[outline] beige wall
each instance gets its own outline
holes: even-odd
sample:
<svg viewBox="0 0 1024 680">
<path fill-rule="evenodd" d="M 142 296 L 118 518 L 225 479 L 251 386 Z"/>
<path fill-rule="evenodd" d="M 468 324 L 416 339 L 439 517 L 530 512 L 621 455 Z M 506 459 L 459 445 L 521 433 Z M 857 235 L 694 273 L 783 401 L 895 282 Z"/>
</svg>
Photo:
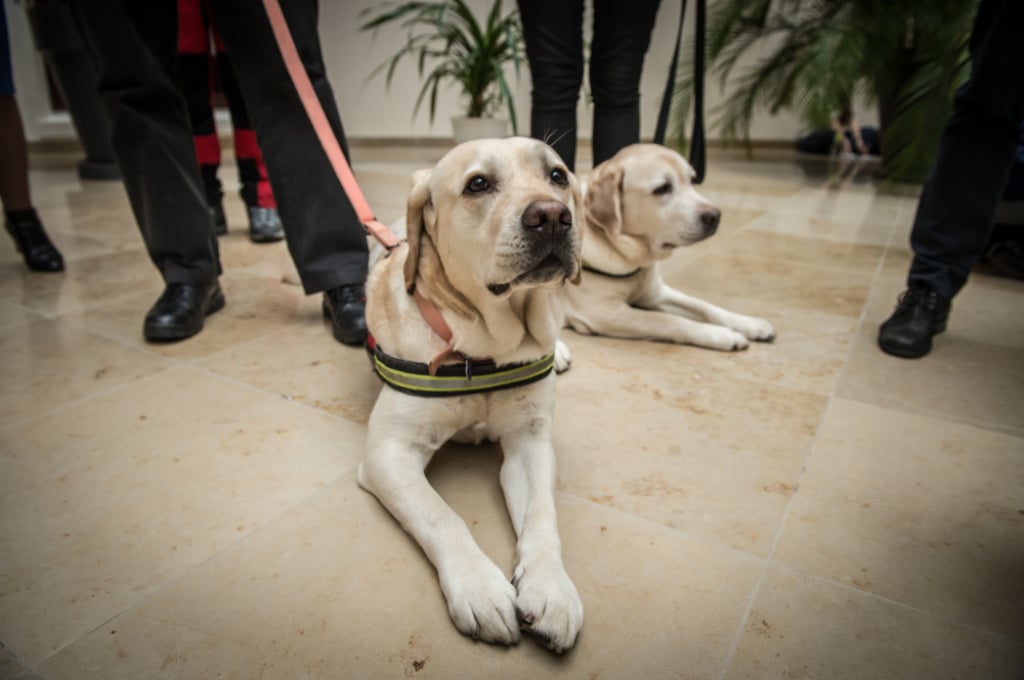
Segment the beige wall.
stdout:
<svg viewBox="0 0 1024 680">
<path fill-rule="evenodd" d="M 458 97 L 454 90 L 447 91 L 440 102 L 437 120 L 430 126 L 425 109 L 413 119 L 411 111 L 419 87 L 414 65 L 406 62 L 397 72 L 391 88 L 385 88 L 383 76 L 368 80 L 367 75 L 391 54 L 404 38 L 404 33 L 393 28 L 383 29 L 375 35 L 358 31 L 360 10 L 375 4 L 372 0 L 321 0 L 320 31 L 324 54 L 347 133 L 351 137 L 398 138 L 423 137 L 451 137 L 449 117 L 458 113 Z M 9 0 L 3 0 L 8 13 L 19 98 L 28 136 L 35 140 L 72 135 L 66 116 L 52 115 L 46 101 L 40 61 L 32 46 L 22 5 Z M 652 136 L 673 45 L 680 4 L 679 0 L 662 0 L 651 48 L 646 60 L 642 82 L 642 137 Z M 757 116 L 752 131 L 755 140 L 790 140 L 799 135 L 800 125 L 795 115 L 786 113 L 774 117 L 764 114 Z M 530 84 L 528 70 L 524 66 L 517 84 L 517 109 L 522 133 L 528 129 Z M 581 98 L 579 113 L 580 135 L 589 138 L 591 110 Z M 716 82 L 708 79 L 708 112 L 723 98 Z M 686 27 L 692 31 L 694 8 L 691 1 Z M 490 0 L 470 0 L 471 7 L 487 7 Z M 506 10 L 514 6 L 513 0 L 505 0 Z M 868 112 L 861 119 L 868 123 L 872 117 Z"/>
</svg>

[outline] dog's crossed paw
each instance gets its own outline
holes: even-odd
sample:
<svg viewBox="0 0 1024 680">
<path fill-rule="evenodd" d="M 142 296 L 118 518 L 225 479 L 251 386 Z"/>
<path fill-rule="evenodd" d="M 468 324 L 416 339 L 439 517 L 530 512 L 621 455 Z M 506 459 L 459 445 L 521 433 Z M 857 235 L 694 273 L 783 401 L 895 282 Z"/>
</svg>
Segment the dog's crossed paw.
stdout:
<svg viewBox="0 0 1024 680">
<path fill-rule="evenodd" d="M 461 563 L 457 574 L 449 574 L 441 578 L 441 586 L 446 599 L 450 616 L 457 629 L 464 634 L 476 639 L 491 643 L 510 645 L 518 643 L 521 637 L 516 612 L 516 590 L 498 567 L 484 556 L 477 560 L 467 560 Z"/>
<path fill-rule="evenodd" d="M 523 631 L 539 640 L 548 648 L 557 653 L 566 652 L 574 646 L 583 622 L 583 606 L 576 588 L 560 563 L 536 564 L 528 567 L 518 566 L 513 581 L 518 593 L 516 608 Z"/>
</svg>

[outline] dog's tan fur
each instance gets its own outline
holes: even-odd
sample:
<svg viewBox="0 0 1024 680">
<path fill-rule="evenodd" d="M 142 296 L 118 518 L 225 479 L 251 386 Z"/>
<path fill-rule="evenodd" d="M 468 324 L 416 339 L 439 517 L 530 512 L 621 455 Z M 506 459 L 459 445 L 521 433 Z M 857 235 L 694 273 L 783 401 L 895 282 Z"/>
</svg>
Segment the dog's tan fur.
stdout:
<svg viewBox="0 0 1024 680">
<path fill-rule="evenodd" d="M 693 169 L 680 154 L 660 145 L 638 144 L 627 147 L 593 170 L 585 186 L 583 258 L 585 265 L 609 274 L 634 274 L 621 279 L 584 271 L 582 286 L 563 290 L 567 325 L 580 332 L 625 338 L 659 340 L 730 351 L 745 349 L 749 340 L 770 341 L 776 336 L 773 327 L 765 320 L 731 312 L 671 288 L 663 282 L 657 263 L 669 257 L 676 248 L 694 243 L 714 234 L 720 212 L 692 186 Z"/>
<path fill-rule="evenodd" d="M 563 565 L 554 507 L 555 462 L 550 433 L 554 402 L 554 376 L 510 390 L 459 397 L 410 396 L 385 386 L 369 418 L 366 458 L 359 471 L 359 484 L 374 494 L 421 546 L 436 569 L 452 620 L 461 632 L 490 642 L 512 644 L 519 640 L 521 627 L 558 652 L 572 648 L 582 624 L 583 609 L 579 596 Z M 552 352 L 563 323 L 557 291 L 581 275 L 579 217 L 582 211 L 580 187 L 550 147 L 529 138 L 470 142 L 454 148 L 433 169 L 415 174 L 406 219 L 408 242 L 377 262 L 367 283 L 367 323 L 378 345 L 388 354 L 411 361 L 428 362 L 447 345 L 427 324 L 407 290 L 412 285 L 434 303 L 452 331 L 454 348 L 468 357 L 490 357 L 499 365 L 534 360 Z M 423 472 L 436 449 L 449 439 L 464 441 L 500 440 L 505 455 L 500 478 L 517 540 L 517 560 L 511 580 L 478 548 L 464 522 L 431 488 Z M 550 233 L 536 227 L 532 216 L 542 208 L 558 218 L 545 222 Z"/>
</svg>

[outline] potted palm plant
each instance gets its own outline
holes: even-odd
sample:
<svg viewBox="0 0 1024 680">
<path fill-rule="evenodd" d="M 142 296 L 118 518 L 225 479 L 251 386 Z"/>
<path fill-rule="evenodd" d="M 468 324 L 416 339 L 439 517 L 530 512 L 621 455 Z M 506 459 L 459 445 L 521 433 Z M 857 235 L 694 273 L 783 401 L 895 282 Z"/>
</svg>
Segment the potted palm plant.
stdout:
<svg viewBox="0 0 1024 680">
<path fill-rule="evenodd" d="M 506 66 L 512 65 L 517 75 L 524 58 L 521 30 L 516 12 L 502 13 L 502 0 L 494 0 L 483 22 L 479 21 L 464 0 L 412 0 L 368 8 L 360 14 L 366 19 L 359 29 L 374 30 L 389 24 L 396 24 L 409 32 L 400 49 L 372 72 L 370 77 L 386 71 L 386 82 L 389 86 L 397 66 L 407 57 L 416 62 L 422 82 L 413 110 L 415 116 L 425 101 L 428 105 L 430 123 L 434 122 L 439 89 L 444 84 L 458 86 L 465 101 L 465 116 L 453 119 L 456 142 L 478 137 L 505 136 L 510 121 L 514 133 L 518 132 L 513 93 L 505 74 Z M 493 114 L 503 107 L 509 120 L 497 119 Z"/>
<path fill-rule="evenodd" d="M 966 77 L 968 65 L 967 45 L 977 0 L 721 0 L 713 5 L 707 27 L 707 63 L 724 87 L 733 72 L 738 72 L 718 113 L 716 124 L 724 141 L 749 140 L 750 123 L 756 111 L 797 110 L 809 127 L 828 127 L 829 118 L 856 97 L 878 106 L 884 176 L 895 181 L 921 181 L 930 165 L 951 106 L 954 88 Z M 767 55 L 740 74 L 737 63 L 755 47 Z M 676 129 L 686 116 L 688 84 L 684 82 L 677 102 Z"/>
</svg>

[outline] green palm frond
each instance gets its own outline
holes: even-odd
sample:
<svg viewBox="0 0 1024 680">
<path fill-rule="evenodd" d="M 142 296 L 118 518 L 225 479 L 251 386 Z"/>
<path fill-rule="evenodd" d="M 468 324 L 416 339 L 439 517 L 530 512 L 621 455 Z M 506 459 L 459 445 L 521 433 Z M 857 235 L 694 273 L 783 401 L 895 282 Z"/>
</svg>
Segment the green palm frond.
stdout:
<svg viewBox="0 0 1024 680">
<path fill-rule="evenodd" d="M 457 84 L 467 101 L 466 112 L 469 117 L 480 117 L 502 106 L 506 107 L 514 133 L 518 131 L 513 94 L 505 75 L 505 68 L 510 63 L 517 76 L 524 59 L 522 35 L 517 13 L 513 11 L 503 15 L 501 0 L 494 0 L 484 22 L 480 23 L 464 0 L 415 1 L 391 3 L 363 10 L 360 16 L 367 17 L 360 30 L 375 30 L 387 24 L 395 24 L 409 32 L 405 44 L 395 53 L 371 72 L 370 78 L 385 71 L 386 83 L 389 87 L 398 65 L 408 59 L 415 61 L 421 84 L 413 109 L 414 117 L 426 100 L 429 104 L 429 120 L 434 123 L 439 88 L 446 83 Z"/>
<path fill-rule="evenodd" d="M 953 91 L 966 74 L 966 43 L 978 0 L 721 0 L 713 5 L 707 26 L 706 60 L 710 76 L 730 93 L 713 114 L 713 123 L 725 142 L 750 144 L 749 130 L 757 112 L 796 111 L 808 127 L 826 127 L 831 116 L 854 98 L 879 105 L 882 122 L 883 159 L 888 176 L 895 180 L 918 179 L 928 165 L 951 106 Z M 691 104 L 692 58 L 684 60 L 674 102 L 670 138 L 681 150 L 685 147 L 685 128 Z M 761 55 L 755 63 L 748 63 L 754 52 Z M 692 41 L 686 54 L 692 54 Z"/>
</svg>

